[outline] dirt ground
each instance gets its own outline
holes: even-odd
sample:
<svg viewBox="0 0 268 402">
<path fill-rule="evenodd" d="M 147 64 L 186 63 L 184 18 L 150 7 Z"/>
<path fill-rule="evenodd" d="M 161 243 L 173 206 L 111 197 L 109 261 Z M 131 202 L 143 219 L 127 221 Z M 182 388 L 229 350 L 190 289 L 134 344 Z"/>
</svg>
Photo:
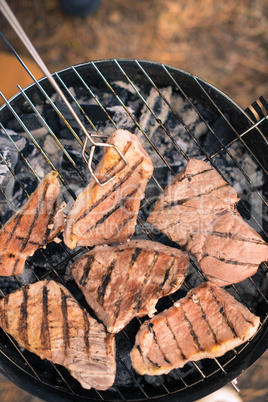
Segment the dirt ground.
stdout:
<svg viewBox="0 0 268 402">
<path fill-rule="evenodd" d="M 260 96 L 268 97 L 268 0 L 198 0 L 103 0 L 100 8 L 95 13 L 84 18 L 75 18 L 64 13 L 56 0 L 9 0 L 8 2 L 18 18 L 51 72 L 82 62 L 107 58 L 133 58 L 150 60 L 164 63 L 191 73 L 211 83 L 237 102 L 244 109 Z M 0 17 L 1 30 L 21 56 L 29 55 L 2 15 Z M 6 45 L 0 40 L 0 50 L 7 50 Z"/>
<path fill-rule="evenodd" d="M 180 0 L 103 0 L 100 8 L 95 13 L 84 18 L 75 18 L 64 13 L 59 6 L 57 0 L 9 0 L 8 2 L 51 72 L 82 62 L 110 58 L 131 58 L 151 60 L 167 64 L 191 73 L 211 83 L 233 99 L 244 109 L 261 95 L 268 99 L 268 0 Z M 268 400 L 267 374 L 268 370 L 268 354 L 266 353 L 255 365 L 239 377 L 240 394 L 244 402 L 263 402 Z M 5 402 L 37 401 L 0 376 L 0 401 Z M 1 14 L 0 19 L 0 29 L 23 59 L 28 53 Z M 5 79 L 4 71 L 10 67 L 1 64 L 1 78 L 3 83 Z M 0 51 L 8 51 L 4 42 L 0 40 Z"/>
</svg>

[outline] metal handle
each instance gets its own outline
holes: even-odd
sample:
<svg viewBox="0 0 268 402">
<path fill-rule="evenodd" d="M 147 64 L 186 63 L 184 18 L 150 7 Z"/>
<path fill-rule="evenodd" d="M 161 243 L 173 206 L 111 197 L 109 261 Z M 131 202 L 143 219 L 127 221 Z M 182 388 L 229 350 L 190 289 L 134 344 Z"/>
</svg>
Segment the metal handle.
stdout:
<svg viewBox="0 0 268 402">
<path fill-rule="evenodd" d="M 103 186 L 115 178 L 113 177 L 109 178 L 109 179 L 102 183 L 98 179 L 94 173 L 92 168 L 92 164 L 93 154 L 96 146 L 115 148 L 127 167 L 128 163 L 119 148 L 115 145 L 99 142 L 95 142 L 91 136 L 88 132 L 80 119 L 69 102 L 54 78 L 48 69 L 38 53 L 22 27 L 11 9 L 5 0 L 0 0 L 0 9 L 2 13 L 6 18 L 25 46 L 37 64 L 51 84 L 55 90 L 59 95 L 76 121 L 86 137 L 83 148 L 82 153 L 84 159 L 87 163 L 88 168 L 92 176 L 99 185 Z M 87 140 L 89 140 L 93 146 L 90 153 L 88 160 L 86 154 Z M 30 75 L 33 79 L 33 77 L 28 68 L 25 69 Z M 61 116 L 64 121 L 64 117 L 61 114 Z M 25 65 L 23 62 L 22 64 L 24 67 Z"/>
</svg>

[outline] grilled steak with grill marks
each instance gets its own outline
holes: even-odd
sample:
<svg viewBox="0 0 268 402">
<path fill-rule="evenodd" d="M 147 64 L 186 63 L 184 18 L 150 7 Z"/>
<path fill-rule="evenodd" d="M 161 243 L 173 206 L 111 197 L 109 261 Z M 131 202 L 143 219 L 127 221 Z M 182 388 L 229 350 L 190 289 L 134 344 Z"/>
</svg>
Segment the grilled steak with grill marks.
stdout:
<svg viewBox="0 0 268 402">
<path fill-rule="evenodd" d="M 101 390 L 105 390 L 112 386 L 115 378 L 115 351 L 114 336 L 108 333 L 104 326 L 91 317 L 77 302 L 65 287 L 53 281 L 44 280 L 24 287 L 6 296 L 0 300 L 0 326 L 17 341 L 19 345 L 38 355 L 41 359 L 45 358 L 54 363 L 59 364 L 67 368 L 73 377 L 77 379 L 84 388 L 88 389 L 92 387 Z"/>
<path fill-rule="evenodd" d="M 102 186 L 98 185 L 92 177 L 88 186 L 78 197 L 69 213 L 64 231 L 64 240 L 66 245 L 72 249 L 78 246 L 93 246 L 101 244 L 106 244 L 121 243 L 129 239 L 133 234 L 135 229 L 136 221 L 141 199 L 143 198 L 146 185 L 153 172 L 153 164 L 148 154 L 142 147 L 137 137 L 125 130 L 118 130 L 109 137 L 107 143 L 118 146 L 128 163 L 127 167 L 119 154 L 113 147 L 105 148 L 105 152 L 96 169 L 95 174 L 98 178 L 100 182 L 106 182 L 109 178 L 114 177 L 112 181 Z"/>
<path fill-rule="evenodd" d="M 239 201 L 235 190 L 223 180 L 216 170 L 205 162 L 194 159 L 190 159 L 184 171 L 178 174 L 166 188 L 156 203 L 155 209 L 147 220 L 159 230 L 168 235 L 170 239 L 186 247 L 189 252 L 194 255 L 208 279 L 220 286 L 224 286 L 241 281 L 256 273 L 261 262 L 268 260 L 268 246 L 256 231 L 245 222 L 235 208 L 235 204 Z"/>
<path fill-rule="evenodd" d="M 61 232 L 64 226 L 63 199 L 61 193 L 61 188 L 57 173 L 53 171 L 46 175 L 37 188 L 26 202 L 5 224 L 0 231 L 0 276 L 19 275 L 23 273 L 25 261 L 27 257 L 33 255 L 36 250 L 50 242 Z"/>
<path fill-rule="evenodd" d="M 242 281 L 256 273 L 261 262 L 268 261 L 268 245 L 255 230 L 246 223 L 239 214 L 233 214 L 229 212 L 225 212 L 212 222 L 207 232 L 202 232 L 192 238 L 187 246 L 197 260 L 202 270 L 206 275 L 208 279 L 220 286 L 225 286 Z"/>
<path fill-rule="evenodd" d="M 142 325 L 136 336 L 136 342 L 131 352 L 132 365 L 139 374 L 157 375 L 169 373 L 173 368 L 180 368 L 190 361 L 197 361 L 201 359 L 218 357 L 248 340 L 256 333 L 260 322 L 260 318 L 253 314 L 226 291 L 214 284 L 207 282 L 193 289 L 182 299 L 176 302 L 172 307 L 157 315 Z"/>
<path fill-rule="evenodd" d="M 199 232 L 205 230 L 212 220 L 214 220 L 218 213 L 227 210 L 234 211 L 235 204 L 239 201 L 236 191 L 225 181 L 215 169 L 206 162 L 192 158 L 188 162 L 184 170 L 175 176 L 171 182 L 165 189 L 156 202 L 154 210 L 148 218 L 148 222 L 165 234 L 173 241 L 183 246 L 187 245 L 190 237 Z"/>
<path fill-rule="evenodd" d="M 81 257 L 71 266 L 71 273 L 84 294 L 87 302 L 106 326 L 109 332 L 117 333 L 128 324 L 132 318 L 154 313 L 158 299 L 177 290 L 183 282 L 188 270 L 189 261 L 187 253 L 149 240 L 133 240 L 126 244 L 118 246 L 98 246 Z"/>
</svg>

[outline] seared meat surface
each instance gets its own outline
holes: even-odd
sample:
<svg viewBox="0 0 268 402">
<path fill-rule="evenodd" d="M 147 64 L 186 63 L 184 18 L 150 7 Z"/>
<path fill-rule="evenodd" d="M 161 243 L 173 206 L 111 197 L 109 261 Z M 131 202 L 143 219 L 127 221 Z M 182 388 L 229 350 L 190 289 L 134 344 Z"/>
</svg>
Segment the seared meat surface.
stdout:
<svg viewBox="0 0 268 402">
<path fill-rule="evenodd" d="M 196 258 L 207 278 L 220 286 L 224 286 L 241 281 L 256 273 L 261 262 L 268 260 L 268 246 L 257 232 L 246 223 L 235 208 L 235 204 L 239 201 L 235 190 L 223 180 L 216 170 L 207 163 L 196 159 L 190 159 L 184 171 L 178 174 L 166 188 L 157 201 L 153 213 L 148 217 L 148 222 L 164 233 L 172 240 L 185 247 Z"/>
<path fill-rule="evenodd" d="M 157 375 L 169 373 L 173 368 L 180 368 L 190 361 L 197 361 L 201 359 L 218 357 L 248 340 L 256 333 L 260 322 L 260 318 L 253 314 L 226 291 L 214 284 L 207 282 L 189 291 L 185 298 L 178 301 L 170 308 L 148 320 L 141 327 L 136 336 L 136 342 L 131 352 L 132 365 L 139 374 Z"/>
<path fill-rule="evenodd" d="M 125 130 L 117 130 L 108 138 L 107 143 L 115 145 L 118 147 L 128 162 L 127 167 L 115 148 L 105 148 L 105 152 L 96 169 L 95 173 L 100 182 L 104 182 L 111 177 L 115 177 L 112 181 L 102 186 L 98 185 L 92 177 L 88 186 L 78 197 L 69 213 L 64 231 L 64 240 L 67 246 L 72 249 L 78 246 L 93 246 L 101 244 L 106 244 L 121 243 L 127 240 L 132 236 L 134 232 L 141 199 L 143 198 L 146 185 L 153 172 L 153 164 L 148 154 L 142 147 L 137 137 Z"/>
<path fill-rule="evenodd" d="M 242 281 L 250 276 L 255 274 L 261 262 L 268 261 L 268 245 L 255 230 L 246 223 L 238 213 L 234 214 L 226 212 L 212 222 L 208 231 L 195 235 L 189 243 L 189 249 L 197 260 L 202 270 L 208 279 L 220 286 L 225 286 Z"/>
<path fill-rule="evenodd" d="M 54 363 L 59 364 L 67 368 L 73 377 L 77 379 L 84 388 L 88 389 L 92 387 L 101 390 L 105 390 L 112 386 L 115 378 L 115 351 L 114 336 L 106 332 L 105 327 L 90 316 L 77 302 L 67 289 L 61 285 L 52 281 L 40 281 L 22 288 L 0 299 L 0 326 L 17 341 L 19 345 L 36 354 L 42 359 L 46 358 Z"/>
<path fill-rule="evenodd" d="M 25 261 L 28 256 L 32 256 L 37 249 L 44 246 L 55 238 L 62 230 L 64 226 L 63 199 L 61 193 L 61 188 L 57 173 L 52 171 L 42 180 L 38 187 L 24 204 L 5 224 L 0 231 L 0 276 L 19 275 L 23 273 Z"/>
<path fill-rule="evenodd" d="M 132 318 L 154 313 L 158 299 L 177 290 L 183 282 L 188 270 L 189 261 L 187 253 L 149 240 L 132 240 L 126 244 L 112 247 L 105 245 L 96 247 L 79 258 L 71 267 L 72 274 L 76 282 L 83 292 L 88 303 L 105 325 L 109 332 L 117 333 L 129 323 Z"/>
<path fill-rule="evenodd" d="M 236 191 L 225 181 L 215 169 L 206 162 L 192 158 L 188 162 L 184 170 L 176 175 L 171 182 L 166 187 L 156 202 L 154 210 L 148 218 L 148 222 L 165 234 L 173 241 L 183 246 L 187 245 L 189 237 L 206 229 L 215 216 L 223 211 L 228 210 L 233 211 L 236 203 L 239 201 Z"/>
</svg>

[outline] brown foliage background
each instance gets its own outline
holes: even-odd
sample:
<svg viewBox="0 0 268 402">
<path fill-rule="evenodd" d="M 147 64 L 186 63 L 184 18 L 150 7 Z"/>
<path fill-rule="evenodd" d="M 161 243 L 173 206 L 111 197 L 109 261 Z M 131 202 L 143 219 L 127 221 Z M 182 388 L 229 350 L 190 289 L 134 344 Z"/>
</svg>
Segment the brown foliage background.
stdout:
<svg viewBox="0 0 268 402">
<path fill-rule="evenodd" d="M 71 65 L 87 61 L 109 58 L 133 58 L 150 60 L 164 63 L 191 73 L 211 83 L 233 99 L 244 109 L 261 95 L 268 98 L 268 0 L 262 0 L 149 0 L 103 0 L 100 8 L 95 13 L 84 18 L 75 18 L 64 13 L 56 0 L 8 0 L 9 3 L 42 57 L 52 72 Z M 28 54 L 18 38 L 0 15 L 1 29 L 18 52 L 23 56 Z M 0 50 L 6 50 L 6 45 L 0 42 Z"/>
</svg>

